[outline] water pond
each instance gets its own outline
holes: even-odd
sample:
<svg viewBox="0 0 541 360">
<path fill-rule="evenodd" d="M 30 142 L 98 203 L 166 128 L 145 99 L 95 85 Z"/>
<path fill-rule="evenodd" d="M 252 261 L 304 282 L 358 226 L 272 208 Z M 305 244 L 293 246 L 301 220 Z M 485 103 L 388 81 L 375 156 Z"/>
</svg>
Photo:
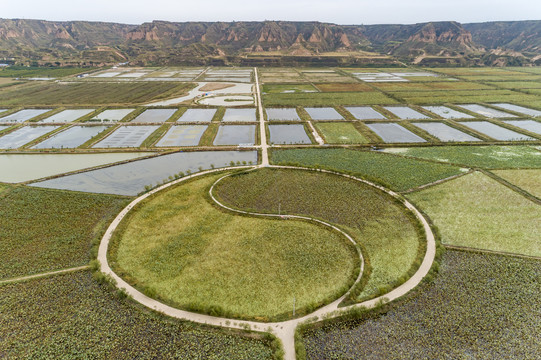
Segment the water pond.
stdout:
<svg viewBox="0 0 541 360">
<path fill-rule="evenodd" d="M 207 125 L 176 125 L 171 127 L 165 135 L 160 140 L 155 146 L 158 147 L 173 147 L 194 146 L 198 145 L 201 137 L 207 128 Z"/>
<path fill-rule="evenodd" d="M 74 148 L 78 147 L 108 128 L 108 126 L 73 126 L 43 141 L 32 147 L 34 149 L 61 148 Z"/>
<path fill-rule="evenodd" d="M 54 130 L 59 128 L 59 126 L 25 126 L 5 135 L 0 137 L 0 149 L 16 149 Z"/>
<path fill-rule="evenodd" d="M 269 125 L 270 139 L 270 144 L 311 144 L 312 142 L 307 134 L 305 130 L 304 125 L 300 124 L 290 124 L 286 125 Z"/>
<path fill-rule="evenodd" d="M 147 137 L 151 135 L 153 132 L 159 128 L 159 126 L 122 126 L 110 134 L 104 139 L 99 142 L 92 147 L 95 148 L 109 148 L 132 147 L 139 147 Z"/>
<path fill-rule="evenodd" d="M 530 137 L 513 131 L 494 124 L 487 121 L 471 121 L 469 122 L 462 122 L 463 125 L 471 128 L 492 138 L 497 140 L 504 141 L 535 140 Z"/>
<path fill-rule="evenodd" d="M 481 140 L 465 133 L 459 130 L 440 122 L 418 122 L 412 124 L 424 130 L 442 141 L 456 141 L 460 142 L 481 141 Z"/>
<path fill-rule="evenodd" d="M 366 125 L 379 136 L 384 142 L 389 143 L 419 143 L 427 141 L 415 134 L 401 126 L 395 123 L 375 123 L 371 124 Z"/>
<path fill-rule="evenodd" d="M 218 131 L 218 132 L 214 141 L 214 145 L 237 145 L 241 144 L 246 145 L 254 145 L 255 141 L 255 137 L 256 125 L 220 125 Z"/>
</svg>

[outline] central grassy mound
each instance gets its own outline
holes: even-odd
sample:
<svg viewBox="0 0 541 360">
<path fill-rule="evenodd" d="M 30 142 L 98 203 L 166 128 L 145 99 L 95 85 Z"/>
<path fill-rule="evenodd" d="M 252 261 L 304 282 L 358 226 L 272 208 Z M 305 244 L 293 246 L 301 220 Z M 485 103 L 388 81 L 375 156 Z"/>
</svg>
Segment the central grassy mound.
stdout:
<svg viewBox="0 0 541 360">
<path fill-rule="evenodd" d="M 292 315 L 294 303 L 297 315 L 309 312 L 345 293 L 358 275 L 359 259 L 354 246 L 342 235 L 325 227 L 302 221 L 243 216 L 220 209 L 208 196 L 209 187 L 223 174 L 192 180 L 159 193 L 137 206 L 121 224 L 115 233 L 110 249 L 109 259 L 115 271 L 149 295 L 184 309 L 237 318 L 284 319 Z"/>
<path fill-rule="evenodd" d="M 303 170 L 267 168 L 231 176 L 220 181 L 214 189 L 215 196 L 226 205 L 231 207 L 254 212 L 291 214 L 315 217 L 339 226 L 356 239 L 363 248 L 363 254 L 365 258 L 364 287 L 358 287 L 351 301 L 362 300 L 380 295 L 387 292 L 401 283 L 415 271 L 424 252 L 416 222 L 403 206 L 386 193 L 364 183 L 334 174 Z"/>
</svg>

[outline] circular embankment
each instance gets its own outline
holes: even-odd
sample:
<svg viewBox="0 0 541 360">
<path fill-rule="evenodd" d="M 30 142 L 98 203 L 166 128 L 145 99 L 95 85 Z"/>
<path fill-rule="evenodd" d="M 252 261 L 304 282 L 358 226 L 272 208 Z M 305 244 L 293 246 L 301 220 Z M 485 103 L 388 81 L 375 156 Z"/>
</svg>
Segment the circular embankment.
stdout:
<svg viewBox="0 0 541 360">
<path fill-rule="evenodd" d="M 436 249 L 435 238 L 428 222 L 417 209 L 400 195 L 377 185 L 355 177 L 333 172 L 318 170 L 319 172 L 339 175 L 365 184 L 381 190 L 399 201 L 410 210 L 423 227 L 426 237 L 426 250 L 421 264 L 416 273 L 401 285 L 383 295 L 364 302 L 339 309 L 339 305 L 345 295 L 331 303 L 322 307 L 315 311 L 300 318 L 279 322 L 237 321 L 222 317 L 212 316 L 177 309 L 147 296 L 129 284 L 115 273 L 108 264 L 107 252 L 112 235 L 124 217 L 128 215 L 133 208 L 142 201 L 165 189 L 184 181 L 200 176 L 215 173 L 223 170 L 210 170 L 177 180 L 162 186 L 136 199 L 125 208 L 117 217 L 110 226 L 101 241 L 98 256 L 102 272 L 112 277 L 118 287 L 125 290 L 135 300 L 148 307 L 173 317 L 212 325 L 243 329 L 250 328 L 256 331 L 270 331 L 280 338 L 283 344 L 286 359 L 295 359 L 294 338 L 295 329 L 299 323 L 309 319 L 340 316 L 341 311 L 346 311 L 354 307 L 361 307 L 369 308 L 377 306 L 382 300 L 391 301 L 404 295 L 417 286 L 428 273 L 434 260 Z M 237 167 L 232 169 L 246 169 L 250 167 Z M 290 168 L 301 169 L 293 167 L 279 167 L 283 168 Z M 231 212 L 239 210 L 231 208 Z M 268 217 L 270 214 L 261 214 Z M 315 171 L 314 169 L 302 169 Z"/>
</svg>

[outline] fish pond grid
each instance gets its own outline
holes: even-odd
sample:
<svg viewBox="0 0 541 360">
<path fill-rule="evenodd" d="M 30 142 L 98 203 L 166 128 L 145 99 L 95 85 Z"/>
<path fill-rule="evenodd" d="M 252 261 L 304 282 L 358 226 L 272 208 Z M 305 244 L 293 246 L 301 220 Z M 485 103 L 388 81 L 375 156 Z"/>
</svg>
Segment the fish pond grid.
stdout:
<svg viewBox="0 0 541 360">
<path fill-rule="evenodd" d="M 394 123 L 373 123 L 366 125 L 379 136 L 384 142 L 389 143 L 419 143 L 426 142 L 426 140 L 406 129 L 398 124 Z"/>
<path fill-rule="evenodd" d="M 95 111 L 95 109 L 68 109 L 60 112 L 44 119 L 40 120 L 39 123 L 66 123 L 71 122 L 89 114 Z"/>
<path fill-rule="evenodd" d="M 424 109 L 429 111 L 433 113 L 446 119 L 462 119 L 475 118 L 469 114 L 463 113 L 445 106 L 423 106 Z"/>
<path fill-rule="evenodd" d="M 384 108 L 388 111 L 394 114 L 400 119 L 408 120 L 409 119 L 427 119 L 431 118 L 427 116 L 406 106 L 385 106 Z"/>
<path fill-rule="evenodd" d="M 295 108 L 266 108 L 267 117 L 268 121 L 301 121 L 301 120 Z"/>
<path fill-rule="evenodd" d="M 154 146 L 159 147 L 174 147 L 193 146 L 197 146 L 203 134 L 208 127 L 205 125 L 176 125 L 171 127 L 159 142 Z"/>
<path fill-rule="evenodd" d="M 93 118 L 89 121 L 119 121 L 121 120 L 135 110 L 135 109 L 131 108 L 133 109 L 108 109 L 92 117 Z"/>
<path fill-rule="evenodd" d="M 150 109 L 145 111 L 132 120 L 131 123 L 162 123 L 168 120 L 178 109 Z"/>
<path fill-rule="evenodd" d="M 481 141 L 481 140 L 463 132 L 448 125 L 440 122 L 416 122 L 412 124 L 420 128 L 442 141 L 453 141 L 462 142 Z"/>
<path fill-rule="evenodd" d="M 134 196 L 145 190 L 145 186 L 156 186 L 165 180 L 169 181 L 181 172 L 185 174 L 214 167 L 219 168 L 229 166 L 231 162 L 257 164 L 257 151 L 202 151 L 200 152 L 181 152 L 139 160 L 127 163 L 53 179 L 35 183 L 30 186 L 68 190 Z"/>
<path fill-rule="evenodd" d="M 46 134 L 59 128 L 59 126 L 25 126 L 21 128 L 0 137 L 0 149 L 15 149 L 20 147 Z"/>
<path fill-rule="evenodd" d="M 520 128 L 533 133 L 540 134 L 541 136 L 541 123 L 537 121 L 531 120 L 508 120 L 503 122 Z"/>
<path fill-rule="evenodd" d="M 304 108 L 313 120 L 344 120 L 343 116 L 338 113 L 334 108 L 328 107 L 315 108 L 309 107 L 305 107 L 307 108 Z"/>
<path fill-rule="evenodd" d="M 187 109 L 183 114 L 176 122 L 204 122 L 206 123 L 211 122 L 217 110 L 218 109 Z"/>
<path fill-rule="evenodd" d="M 255 145 L 255 137 L 256 125 L 220 125 L 215 139 L 214 140 L 214 145 Z"/>
<path fill-rule="evenodd" d="M 462 105 L 458 105 L 461 107 L 477 114 L 491 118 L 511 118 L 516 117 L 518 116 L 512 114 L 501 111 L 487 107 L 482 105 L 474 104 L 464 104 Z"/>
<path fill-rule="evenodd" d="M 4 117 L 0 117 L 0 123 L 21 123 L 32 119 L 36 117 L 52 110 L 53 109 L 24 109 L 26 110 L 21 110 L 15 113 L 8 115 Z"/>
<path fill-rule="evenodd" d="M 223 117 L 222 122 L 255 122 L 257 121 L 255 108 L 248 109 L 227 109 Z"/>
<path fill-rule="evenodd" d="M 271 144 L 310 144 L 312 143 L 310 139 L 305 130 L 304 125 L 300 124 L 289 124 L 285 125 L 269 125 L 270 141 Z"/>
<path fill-rule="evenodd" d="M 461 124 L 497 140 L 502 141 L 513 141 L 532 140 L 536 140 L 531 137 L 521 134 L 494 124 L 487 121 L 471 121 L 467 122 L 461 122 Z"/>
<path fill-rule="evenodd" d="M 503 109 L 512 111 L 530 116 L 535 117 L 541 117 L 541 111 L 511 104 L 505 103 L 499 103 L 495 104 L 491 104 L 498 107 L 499 107 Z"/>
<path fill-rule="evenodd" d="M 372 108 L 367 106 L 362 106 L 360 107 L 346 107 L 346 110 L 352 114 L 355 119 L 361 120 L 382 119 L 386 119 L 386 117 Z"/>
<path fill-rule="evenodd" d="M 34 149 L 61 148 L 75 148 L 80 146 L 100 133 L 109 128 L 108 126 L 98 126 L 73 126 L 31 147 Z"/>
<path fill-rule="evenodd" d="M 160 127 L 158 126 L 122 126 L 110 134 L 104 139 L 99 142 L 92 147 L 95 148 L 110 148 L 133 147 L 139 147 L 144 141 L 144 140 Z"/>
</svg>

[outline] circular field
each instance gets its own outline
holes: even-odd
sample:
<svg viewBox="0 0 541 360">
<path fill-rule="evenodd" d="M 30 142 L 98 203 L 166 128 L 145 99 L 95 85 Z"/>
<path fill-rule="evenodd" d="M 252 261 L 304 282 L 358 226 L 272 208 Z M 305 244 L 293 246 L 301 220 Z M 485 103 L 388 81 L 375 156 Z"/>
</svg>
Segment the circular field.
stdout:
<svg viewBox="0 0 541 360">
<path fill-rule="evenodd" d="M 110 264 L 117 273 L 149 295 L 180 308 L 229 317 L 261 319 L 284 319 L 292 315 L 294 303 L 297 315 L 308 312 L 343 295 L 357 277 L 360 263 L 356 249 L 343 235 L 324 226 L 297 220 L 280 220 L 240 215 L 218 208 L 208 194 L 209 187 L 224 174 L 197 178 L 156 194 L 138 205 L 122 222 L 115 232 L 109 251 Z"/>
</svg>

